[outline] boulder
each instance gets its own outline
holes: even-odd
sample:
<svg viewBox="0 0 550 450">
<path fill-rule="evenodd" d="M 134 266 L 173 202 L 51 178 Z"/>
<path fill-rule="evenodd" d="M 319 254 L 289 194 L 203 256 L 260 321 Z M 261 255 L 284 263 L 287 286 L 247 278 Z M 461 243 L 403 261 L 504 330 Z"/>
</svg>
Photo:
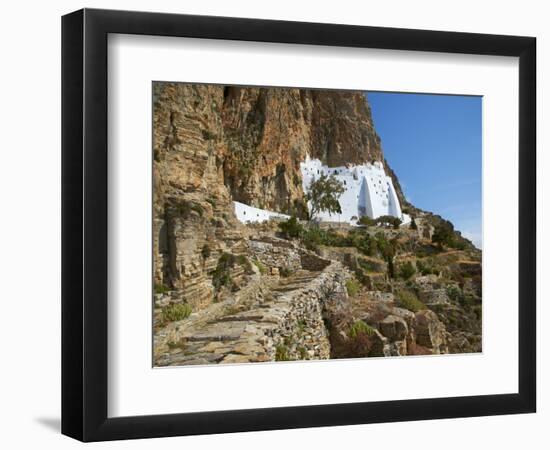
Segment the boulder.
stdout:
<svg viewBox="0 0 550 450">
<path fill-rule="evenodd" d="M 447 353 L 446 330 L 444 325 L 433 311 L 429 310 L 421 310 L 415 314 L 415 318 L 416 324 L 415 328 L 416 340 L 416 344 L 429 349 L 435 354 Z"/>
<path fill-rule="evenodd" d="M 378 324 L 379 331 L 386 337 L 391 341 L 400 341 L 404 340 L 408 333 L 408 326 L 405 320 L 399 316 L 393 315 L 389 315 Z"/>
<path fill-rule="evenodd" d="M 429 288 L 427 289 L 423 289 L 418 292 L 419 299 L 427 305 L 449 304 L 450 302 L 448 294 L 446 289 L 442 288 L 435 289 Z"/>
<path fill-rule="evenodd" d="M 371 357 L 380 357 L 389 356 L 388 340 L 377 330 L 375 330 L 374 334 L 371 336 L 369 338 L 371 346 L 368 356 Z"/>
</svg>

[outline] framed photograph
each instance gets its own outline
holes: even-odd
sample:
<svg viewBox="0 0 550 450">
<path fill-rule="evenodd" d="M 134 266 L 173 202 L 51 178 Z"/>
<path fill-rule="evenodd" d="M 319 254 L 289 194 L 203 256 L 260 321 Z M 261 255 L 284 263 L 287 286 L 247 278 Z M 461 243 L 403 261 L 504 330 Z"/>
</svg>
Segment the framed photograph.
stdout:
<svg viewBox="0 0 550 450">
<path fill-rule="evenodd" d="M 62 433 L 83 441 L 93 441 L 536 412 L 536 400 L 536 193 L 536 39 L 526 37 L 85 9 L 62 17 L 62 206 Z"/>
</svg>

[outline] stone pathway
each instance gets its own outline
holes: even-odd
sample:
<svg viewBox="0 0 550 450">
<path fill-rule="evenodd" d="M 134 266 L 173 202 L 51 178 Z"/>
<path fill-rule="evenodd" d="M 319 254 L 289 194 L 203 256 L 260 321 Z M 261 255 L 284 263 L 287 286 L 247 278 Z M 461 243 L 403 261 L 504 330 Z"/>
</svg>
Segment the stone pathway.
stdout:
<svg viewBox="0 0 550 450">
<path fill-rule="evenodd" d="M 287 278 L 282 278 L 272 286 L 263 285 L 264 291 L 257 300 L 250 304 L 236 304 L 225 307 L 217 307 L 218 313 L 213 315 L 208 309 L 200 312 L 189 320 L 180 322 L 174 340 L 167 345 L 154 361 L 156 366 L 198 365 L 217 363 L 236 363 L 270 361 L 275 360 L 278 340 L 276 334 L 289 327 L 289 322 L 296 322 L 294 309 L 298 306 L 303 309 L 303 297 L 311 298 L 313 293 L 319 289 L 315 282 L 324 272 L 299 270 Z M 308 325 L 305 318 L 298 320 L 305 330 Z M 315 350 L 310 350 L 310 354 L 315 357 Z M 310 324 L 310 328 L 315 328 L 316 324 Z"/>
</svg>

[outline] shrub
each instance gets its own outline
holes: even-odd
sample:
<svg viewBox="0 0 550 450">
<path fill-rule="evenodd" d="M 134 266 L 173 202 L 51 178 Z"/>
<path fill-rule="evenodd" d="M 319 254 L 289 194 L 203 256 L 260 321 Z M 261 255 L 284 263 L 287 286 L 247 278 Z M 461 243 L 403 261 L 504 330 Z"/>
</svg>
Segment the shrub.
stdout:
<svg viewBox="0 0 550 450">
<path fill-rule="evenodd" d="M 434 262 L 429 260 L 425 261 L 423 261 L 419 259 L 417 259 L 416 264 L 418 272 L 419 272 L 423 275 L 431 275 L 429 274 L 439 275 L 440 271 L 438 266 L 434 264 Z M 418 251 L 417 254 L 418 256 Z"/>
<path fill-rule="evenodd" d="M 280 344 L 276 346 L 275 362 L 276 361 L 289 361 L 291 360 L 287 346 L 283 344 Z"/>
<path fill-rule="evenodd" d="M 321 234 L 321 230 L 317 227 L 307 228 L 303 234 L 301 239 L 304 246 L 309 250 L 315 251 L 318 250 L 318 246 L 321 245 L 323 240 Z"/>
<path fill-rule="evenodd" d="M 236 262 L 236 257 L 235 255 L 230 253 L 224 252 L 220 257 L 217 264 L 225 268 L 232 268 Z"/>
<path fill-rule="evenodd" d="M 192 307 L 188 304 L 184 303 L 180 303 L 176 304 L 172 304 L 162 309 L 162 315 L 163 321 L 168 322 L 179 321 L 189 317 L 192 311 Z"/>
<path fill-rule="evenodd" d="M 456 286 L 452 285 L 447 287 L 446 291 L 448 296 L 451 300 L 452 301 L 456 303 L 463 303 L 463 297 L 462 291 Z"/>
<path fill-rule="evenodd" d="M 360 335 L 364 335 L 370 337 L 375 334 L 375 329 L 363 321 L 359 320 L 354 322 L 352 326 L 349 328 L 348 333 L 349 336 L 354 339 L 360 336 Z"/>
<path fill-rule="evenodd" d="M 334 247 L 347 247 L 360 245 L 365 236 L 369 239 L 367 235 L 360 234 L 353 232 L 345 234 L 338 233 L 331 229 L 327 230 L 322 229 L 317 226 L 311 226 L 302 229 L 301 240 L 305 247 L 311 250 L 317 250 L 319 245 L 324 245 Z"/>
<path fill-rule="evenodd" d="M 393 216 L 385 215 L 377 218 L 376 218 L 374 222 L 379 225 L 391 226 L 395 229 L 398 229 L 402 222 L 399 218 Z"/>
<path fill-rule="evenodd" d="M 450 222 L 446 221 L 442 221 L 436 225 L 434 232 L 432 236 L 432 242 L 438 244 L 441 249 L 445 245 L 450 247 L 454 246 L 455 242 L 455 238 L 454 227 Z"/>
<path fill-rule="evenodd" d="M 372 257 L 376 256 L 377 250 L 376 241 L 369 236 L 370 235 L 365 234 L 365 235 L 358 238 L 354 240 L 354 244 L 353 246 L 357 248 L 360 252 L 367 256 L 372 256 Z"/>
<path fill-rule="evenodd" d="M 416 263 L 417 269 L 421 274 L 422 275 L 427 275 L 431 274 L 431 268 L 426 265 L 421 260 L 417 260 Z"/>
<path fill-rule="evenodd" d="M 202 129 L 201 132 L 204 140 L 210 140 L 215 139 L 216 136 L 217 135 L 209 130 Z"/>
<path fill-rule="evenodd" d="M 416 270 L 414 266 L 411 262 L 412 261 L 407 261 L 407 262 L 401 265 L 399 271 L 399 276 L 404 279 L 406 280 L 412 277 L 416 272 Z"/>
<path fill-rule="evenodd" d="M 376 334 L 376 330 L 363 321 L 359 320 L 350 325 L 346 333 L 334 333 L 330 335 L 331 346 L 332 350 L 336 352 L 339 358 L 351 358 L 366 357 L 370 356 L 371 352 L 377 343 Z"/>
<path fill-rule="evenodd" d="M 467 243 L 462 240 L 456 239 L 451 243 L 451 245 L 454 249 L 461 250 L 466 250 L 468 247 Z"/>
<path fill-rule="evenodd" d="M 293 216 L 285 221 L 278 224 L 281 231 L 287 238 L 297 238 L 301 236 L 303 232 L 303 227 L 298 221 L 295 216 Z"/>
<path fill-rule="evenodd" d="M 418 228 L 418 226 L 417 225 L 414 217 L 412 217 L 410 225 L 410 228 L 413 230 L 417 230 Z"/>
<path fill-rule="evenodd" d="M 208 244 L 204 244 L 201 251 L 201 256 L 202 254 L 203 259 L 207 259 L 211 254 L 211 250 Z"/>
<path fill-rule="evenodd" d="M 300 347 L 299 346 L 298 351 L 300 355 L 300 359 L 305 360 L 305 359 L 309 359 L 309 355 L 305 347 Z"/>
<path fill-rule="evenodd" d="M 360 288 L 360 284 L 356 279 L 352 278 L 346 281 L 346 289 L 349 296 L 352 297 L 359 292 Z"/>
<path fill-rule="evenodd" d="M 177 204 L 176 209 L 176 210 L 181 216 L 186 217 L 192 212 L 190 211 L 194 211 L 201 217 L 202 217 L 204 213 L 204 209 L 203 208 L 200 204 L 188 201 L 182 201 L 181 203 Z"/>
<path fill-rule="evenodd" d="M 359 219 L 358 223 L 361 225 L 367 226 L 372 226 L 376 224 L 375 220 L 374 220 L 367 216 L 363 216 Z"/>
<path fill-rule="evenodd" d="M 377 249 L 384 258 L 387 259 L 395 255 L 395 249 L 392 243 L 388 241 L 382 232 L 380 232 L 375 235 Z"/>
<path fill-rule="evenodd" d="M 417 297 L 413 292 L 403 290 L 398 292 L 397 299 L 398 306 L 409 310 L 413 312 L 417 312 L 421 310 L 427 309 L 426 305 L 420 301 Z"/>
<path fill-rule="evenodd" d="M 259 270 L 262 275 L 267 273 L 267 268 L 261 261 L 257 260 L 253 260 L 253 263 L 257 266 Z"/>
<path fill-rule="evenodd" d="M 199 204 L 195 203 L 191 203 L 191 205 L 190 207 L 192 211 L 194 211 L 198 213 L 198 215 L 202 217 L 204 213 L 204 211 L 203 207 Z"/>
<path fill-rule="evenodd" d="M 156 294 L 163 294 L 167 293 L 170 289 L 164 285 L 155 283 L 154 288 L 155 295 Z"/>
<path fill-rule="evenodd" d="M 393 257 L 387 257 L 386 261 L 387 261 L 388 274 L 389 278 L 393 278 L 395 277 L 395 273 L 394 266 Z"/>
<path fill-rule="evenodd" d="M 237 263 L 245 268 L 246 273 L 248 274 L 252 274 L 253 272 L 252 265 L 248 258 L 244 255 L 238 255 L 237 258 Z"/>
<path fill-rule="evenodd" d="M 217 264 L 216 268 L 213 273 L 212 279 L 212 283 L 215 289 L 217 290 L 224 286 L 229 286 L 232 280 L 229 272 L 236 262 L 236 258 L 235 255 L 228 253 L 223 253 L 220 257 Z"/>
<path fill-rule="evenodd" d="M 286 278 L 290 276 L 292 272 L 291 271 L 288 267 L 281 267 L 280 269 L 279 267 L 279 272 L 280 276 L 284 277 Z"/>
<path fill-rule="evenodd" d="M 477 304 L 477 302 L 476 298 L 470 295 L 464 295 L 459 299 L 461 306 L 462 306 L 466 308 L 470 308 Z"/>
</svg>

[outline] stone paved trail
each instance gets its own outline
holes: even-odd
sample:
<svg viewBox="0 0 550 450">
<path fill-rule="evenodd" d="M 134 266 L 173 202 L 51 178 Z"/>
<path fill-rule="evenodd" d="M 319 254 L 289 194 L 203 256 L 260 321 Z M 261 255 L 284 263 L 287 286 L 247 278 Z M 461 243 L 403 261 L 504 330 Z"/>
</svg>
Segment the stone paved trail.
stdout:
<svg viewBox="0 0 550 450">
<path fill-rule="evenodd" d="M 302 356 L 314 358 L 324 357 L 327 351 L 319 342 L 320 338 L 326 338 L 322 322 L 319 298 L 321 294 L 319 287 L 326 283 L 327 274 L 334 276 L 331 270 L 319 271 L 298 270 L 287 278 L 281 278 L 270 286 L 268 281 L 262 280 L 261 286 L 255 299 L 248 304 L 213 305 L 216 311 L 208 310 L 201 311 L 191 316 L 190 320 L 168 325 L 172 329 L 157 334 L 163 336 L 172 331 L 172 338 L 158 355 L 155 362 L 156 366 L 196 365 L 218 363 L 232 363 L 274 361 L 283 341 L 288 345 L 290 350 L 300 351 Z M 301 345 L 298 350 L 289 341 L 291 337 L 299 340 Z"/>
</svg>

